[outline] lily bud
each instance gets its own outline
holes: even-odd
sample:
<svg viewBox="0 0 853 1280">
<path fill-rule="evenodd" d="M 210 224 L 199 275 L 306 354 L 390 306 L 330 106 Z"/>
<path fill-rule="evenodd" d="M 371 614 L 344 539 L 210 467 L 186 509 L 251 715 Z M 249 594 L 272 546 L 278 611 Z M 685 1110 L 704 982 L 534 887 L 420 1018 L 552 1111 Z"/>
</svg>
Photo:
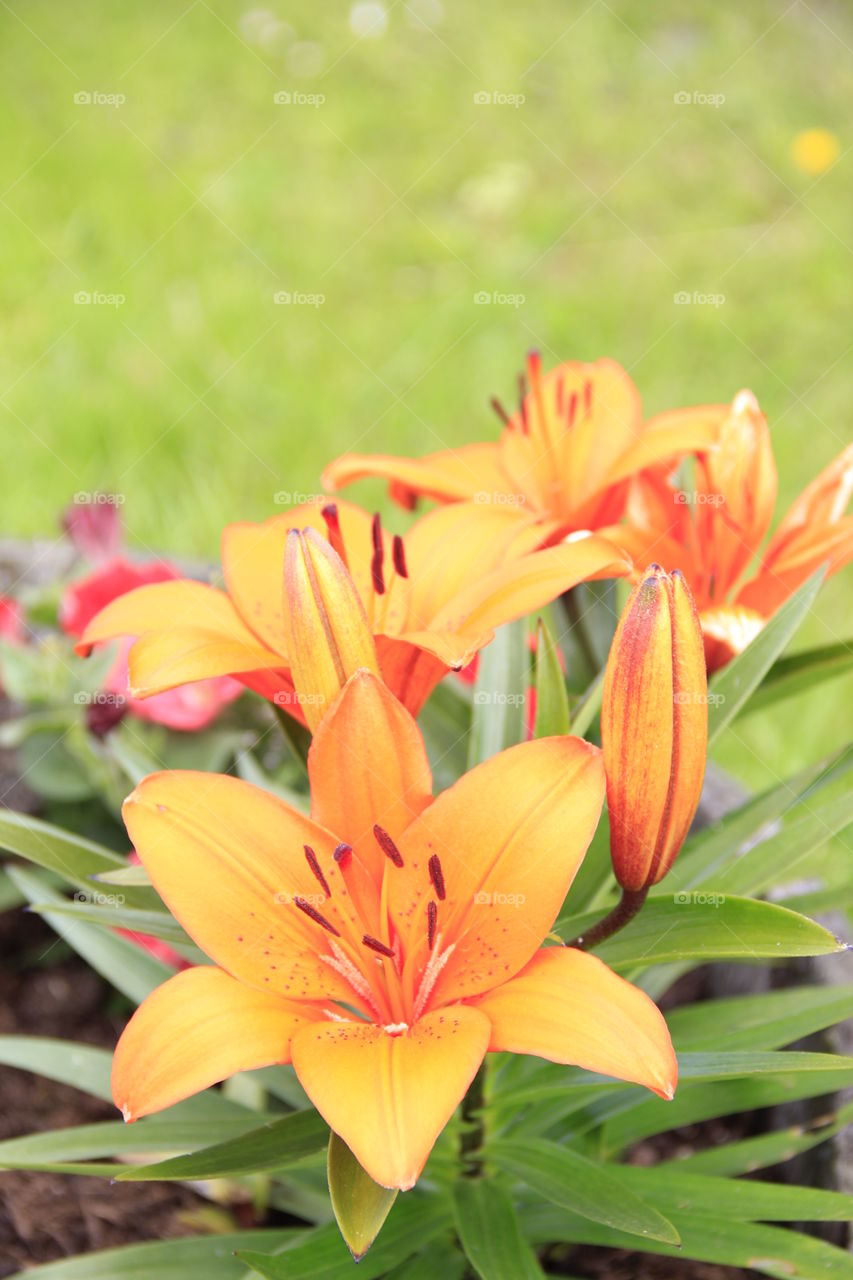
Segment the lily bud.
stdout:
<svg viewBox="0 0 853 1280">
<path fill-rule="evenodd" d="M 707 753 L 707 681 L 702 633 L 693 599 L 679 571 L 668 574 L 653 564 L 630 596 L 616 631 L 605 672 L 601 719 L 603 753 L 607 784 L 612 864 L 621 888 L 635 893 L 645 889 L 665 877 L 682 846 L 700 798 Z"/>
<path fill-rule="evenodd" d="M 304 530 L 291 530 L 287 537 L 284 568 L 284 623 L 288 659 L 295 689 L 309 727 L 313 732 L 354 671 L 365 668 L 379 676 L 379 667 L 374 641 L 360 596 L 339 554 L 311 527 Z"/>
</svg>

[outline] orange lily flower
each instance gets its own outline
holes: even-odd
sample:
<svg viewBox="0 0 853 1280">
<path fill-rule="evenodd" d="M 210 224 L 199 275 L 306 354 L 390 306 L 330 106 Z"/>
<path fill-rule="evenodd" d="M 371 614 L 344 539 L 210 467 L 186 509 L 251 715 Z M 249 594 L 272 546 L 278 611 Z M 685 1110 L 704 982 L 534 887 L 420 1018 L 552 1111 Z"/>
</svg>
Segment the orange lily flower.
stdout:
<svg viewBox="0 0 853 1280">
<path fill-rule="evenodd" d="M 600 751 L 580 739 L 559 736 L 521 744 L 489 759 L 431 801 L 431 780 L 423 741 L 414 719 L 371 672 L 355 672 L 322 720 L 310 747 L 311 817 L 239 779 L 202 773 L 160 773 L 145 779 L 124 804 L 126 826 L 157 891 L 214 965 L 188 969 L 160 986 L 136 1011 L 115 1049 L 112 1083 L 114 1100 L 128 1121 L 161 1109 L 238 1071 L 289 1061 L 313 1104 L 377 1183 L 406 1190 L 414 1185 L 441 1130 L 459 1105 L 487 1050 L 528 1053 L 640 1083 L 666 1098 L 672 1097 L 678 1070 L 666 1024 L 651 1000 L 593 956 L 563 946 L 543 946 L 597 824 L 605 791 Z"/>
<path fill-rule="evenodd" d="M 672 422 L 665 415 L 643 422 L 639 392 L 624 369 L 612 360 L 601 359 L 591 363 L 565 362 L 543 376 L 538 352 L 529 354 L 526 380 L 520 379 L 520 408 L 510 416 L 493 400 L 504 427 L 498 442 L 474 444 L 414 459 L 381 455 L 344 455 L 324 470 L 323 484 L 333 490 L 367 476 L 387 478 L 392 496 L 402 505 L 412 508 L 420 495 L 445 503 L 473 500 L 485 508 L 493 504 L 553 522 L 558 532 L 597 528 L 622 518 L 631 476 L 662 461 L 675 462 L 682 453 L 707 446 L 712 440 L 710 424 L 697 417 Z"/>
<path fill-rule="evenodd" d="M 612 865 L 619 885 L 632 894 L 639 894 L 666 876 L 683 843 L 700 801 L 707 752 L 707 683 L 702 634 L 696 609 L 683 577 L 677 570 L 671 576 L 654 564 L 634 590 L 620 618 L 606 666 L 601 715 L 602 746 L 606 776 Z"/>
<path fill-rule="evenodd" d="M 542 548 L 556 531 L 505 508 L 492 508 L 473 517 L 473 503 L 431 512 L 401 536 L 391 536 L 363 510 L 348 503 L 304 505 L 259 524 L 243 523 L 226 526 L 221 543 L 225 591 L 198 582 L 178 581 L 143 587 L 111 603 L 87 626 L 77 650 L 86 655 L 95 644 L 125 636 L 138 637 L 128 656 L 132 696 L 144 697 L 215 675 L 231 675 L 304 722 L 304 709 L 295 693 L 291 668 L 293 607 L 282 584 L 288 531 L 308 527 L 328 540 L 337 560 L 348 569 L 375 641 L 379 670 L 391 689 L 415 715 L 439 680 L 451 669 L 461 669 L 492 637 L 496 626 L 528 614 L 583 580 L 626 575 L 632 567 L 623 552 L 602 538 L 590 536 Z M 338 625 L 344 626 L 345 610 L 340 609 Z M 374 666 L 365 656 L 359 665 Z"/>
<path fill-rule="evenodd" d="M 768 618 L 820 565 L 827 563 L 832 574 L 853 558 L 853 516 L 844 515 L 853 489 L 853 444 L 846 447 L 797 499 L 763 550 L 757 570 L 746 582 L 743 578 L 769 530 L 775 502 L 777 478 L 767 422 L 751 392 L 741 390 L 730 405 L 673 412 L 673 420 L 698 416 L 715 419 L 715 445 L 697 456 L 693 502 L 658 469 L 649 470 L 633 482 L 626 525 L 601 531 L 618 543 L 641 564 L 654 559 L 681 569 L 699 610 L 709 672 L 723 666 L 756 636 Z"/>
</svg>

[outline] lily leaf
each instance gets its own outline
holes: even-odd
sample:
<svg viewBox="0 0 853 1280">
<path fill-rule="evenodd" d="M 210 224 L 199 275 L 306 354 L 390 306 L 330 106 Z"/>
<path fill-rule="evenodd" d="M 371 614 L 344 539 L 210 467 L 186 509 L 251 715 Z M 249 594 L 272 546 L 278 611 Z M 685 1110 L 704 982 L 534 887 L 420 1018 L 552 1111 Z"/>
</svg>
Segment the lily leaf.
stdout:
<svg viewBox="0 0 853 1280">
<path fill-rule="evenodd" d="M 554 735 L 564 735 L 569 733 L 570 720 L 568 695 L 559 660 L 559 652 L 551 634 L 541 617 L 537 623 L 536 670 L 535 677 L 536 709 L 533 736 L 537 738 Z"/>
<path fill-rule="evenodd" d="M 493 1181 L 480 1178 L 462 1178 L 455 1183 L 453 1191 L 457 1230 L 467 1257 L 481 1280 L 543 1280 L 544 1275 L 529 1244 L 523 1237 L 511 1197 L 505 1187 Z"/>
<path fill-rule="evenodd" d="M 525 734 L 525 712 L 528 678 L 528 655 L 525 641 L 527 625 L 520 621 L 499 627 L 492 642 L 480 653 L 477 679 L 473 699 L 473 712 L 469 745 L 468 768 L 473 767 L 508 747 L 523 741 Z"/>
</svg>

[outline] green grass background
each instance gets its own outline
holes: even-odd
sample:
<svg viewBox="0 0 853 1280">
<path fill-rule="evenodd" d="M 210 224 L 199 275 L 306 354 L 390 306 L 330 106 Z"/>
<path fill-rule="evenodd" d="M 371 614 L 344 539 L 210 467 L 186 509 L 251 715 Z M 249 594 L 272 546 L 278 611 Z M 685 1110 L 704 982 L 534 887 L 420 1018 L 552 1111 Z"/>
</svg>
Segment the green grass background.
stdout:
<svg viewBox="0 0 853 1280">
<path fill-rule="evenodd" d="M 481 5 L 468 0 L 387 0 L 384 31 L 366 39 L 352 33 L 349 5 L 246 4 L 228 0 L 66 3 L 61 0 L 0 0 L 0 422 L 3 428 L 3 532 L 45 535 L 75 491 L 119 491 L 132 544 L 214 558 L 223 522 L 272 514 L 277 493 L 315 492 L 323 461 L 348 448 L 418 453 L 495 433 L 488 395 L 510 395 L 527 347 L 539 346 L 546 362 L 610 354 L 631 370 L 648 410 L 730 397 L 743 384 L 757 392 L 771 423 L 781 475 L 780 510 L 851 436 L 851 139 L 853 12 L 841 3 L 584 2 Z M 722 747 L 726 762 L 756 784 L 829 750 L 846 736 L 853 685 L 848 681 L 737 726 Z M 789 149 L 795 132 L 819 124 L 839 134 L 842 158 L 817 181 L 796 170 Z M 825 643 L 849 635 L 850 576 L 829 585 L 800 642 Z M 324 295 L 321 306 L 274 304 L 276 290 Z M 674 304 L 681 291 L 726 295 L 722 306 Z M 74 304 L 80 290 L 125 296 L 121 306 Z M 474 305 L 480 291 L 524 295 L 523 305 Z M 78 93 L 123 94 L 120 106 L 75 103 Z M 324 97 L 321 105 L 273 103 L 279 91 Z M 481 92 L 525 96 L 521 105 L 475 103 Z M 722 104 L 676 103 L 677 93 L 725 95 Z M 380 486 L 365 483 L 357 496 L 386 509 Z"/>
</svg>

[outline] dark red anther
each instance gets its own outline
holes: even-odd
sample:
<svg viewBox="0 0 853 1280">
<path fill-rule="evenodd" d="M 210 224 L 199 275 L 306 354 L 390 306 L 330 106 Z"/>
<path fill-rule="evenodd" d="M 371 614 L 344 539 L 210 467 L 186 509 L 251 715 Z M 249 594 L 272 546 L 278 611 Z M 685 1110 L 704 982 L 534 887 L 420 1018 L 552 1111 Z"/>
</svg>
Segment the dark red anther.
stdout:
<svg viewBox="0 0 853 1280">
<path fill-rule="evenodd" d="M 316 923 L 320 925 L 330 933 L 337 937 L 341 936 L 337 928 L 323 917 L 306 899 L 296 896 L 293 900 L 295 906 Z"/>
<path fill-rule="evenodd" d="M 520 374 L 518 378 L 519 404 L 519 412 L 521 417 L 523 434 L 527 434 L 529 429 L 528 426 L 526 400 L 526 383 L 524 375 Z"/>
<path fill-rule="evenodd" d="M 429 858 L 428 867 L 430 879 L 435 889 L 437 896 L 440 901 L 444 900 L 446 896 L 446 892 L 444 879 L 440 861 L 437 855 L 434 854 Z"/>
<path fill-rule="evenodd" d="M 392 547 L 393 551 L 393 561 L 396 571 L 403 579 L 408 577 L 403 539 L 400 535 L 394 535 Z"/>
<path fill-rule="evenodd" d="M 321 514 L 327 526 L 327 536 L 329 543 L 345 564 L 348 564 L 339 517 L 338 509 L 336 503 L 330 502 L 322 507 Z"/>
<path fill-rule="evenodd" d="M 392 959 L 394 958 L 394 951 L 381 941 L 369 935 L 364 935 L 362 939 L 363 945 L 376 952 Z"/>
<path fill-rule="evenodd" d="M 333 854 L 334 861 L 343 868 L 348 864 L 352 854 L 352 846 L 344 842 L 340 842 L 336 847 Z"/>
<path fill-rule="evenodd" d="M 376 513 L 373 518 L 372 529 L 373 554 L 371 564 L 371 573 L 374 590 L 380 595 L 384 594 L 385 588 L 383 572 L 384 550 L 380 514 Z"/>
<path fill-rule="evenodd" d="M 375 824 L 373 829 L 374 835 L 380 847 L 393 864 L 398 867 L 403 867 L 404 864 L 403 859 L 396 845 L 390 835 L 379 825 Z"/>
<path fill-rule="evenodd" d="M 307 862 L 313 874 L 320 884 L 327 897 L 331 897 L 331 891 L 313 849 L 309 845 L 304 845 L 304 850 Z"/>
<path fill-rule="evenodd" d="M 428 904 L 427 910 L 428 922 L 428 944 L 431 951 L 434 947 L 437 924 L 437 904 L 431 900 Z"/>
<path fill-rule="evenodd" d="M 567 412 L 568 426 L 572 427 L 574 423 L 577 411 L 578 395 L 576 391 L 573 391 L 569 398 Z"/>
<path fill-rule="evenodd" d="M 491 398 L 490 405 L 500 420 L 505 425 L 510 425 L 510 419 L 499 398 L 495 396 Z"/>
</svg>

